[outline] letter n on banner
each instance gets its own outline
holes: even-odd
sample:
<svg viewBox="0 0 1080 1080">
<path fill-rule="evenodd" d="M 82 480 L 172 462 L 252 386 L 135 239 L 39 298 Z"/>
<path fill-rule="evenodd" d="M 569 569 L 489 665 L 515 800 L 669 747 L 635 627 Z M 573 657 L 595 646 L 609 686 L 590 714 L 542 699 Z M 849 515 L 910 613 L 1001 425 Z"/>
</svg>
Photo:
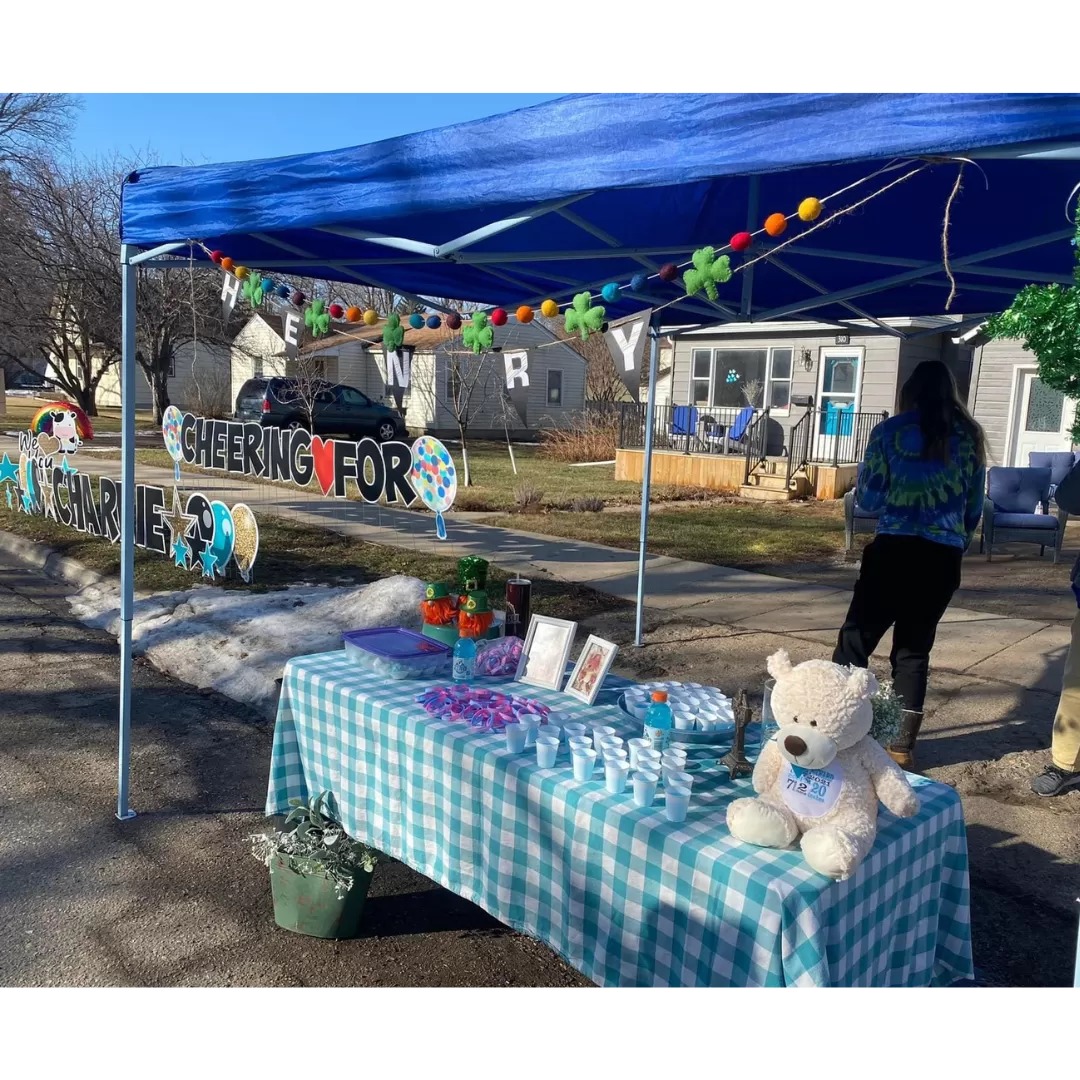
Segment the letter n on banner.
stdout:
<svg viewBox="0 0 1080 1080">
<path fill-rule="evenodd" d="M 241 286 L 240 280 L 226 271 L 221 296 L 223 322 L 228 323 L 240 292 Z"/>
<path fill-rule="evenodd" d="M 405 349 L 386 351 L 385 358 L 388 387 L 394 398 L 398 409 L 402 409 L 403 395 L 409 388 L 411 380 L 411 348 Z"/>
<path fill-rule="evenodd" d="M 640 402 L 639 394 L 643 353 L 647 335 L 646 331 L 652 311 L 648 310 L 610 327 L 604 336 L 619 375 L 635 402 Z"/>
<path fill-rule="evenodd" d="M 511 402 L 523 425 L 527 426 L 527 407 L 530 382 L 528 368 L 528 353 L 523 350 L 504 352 L 505 387 Z"/>
</svg>

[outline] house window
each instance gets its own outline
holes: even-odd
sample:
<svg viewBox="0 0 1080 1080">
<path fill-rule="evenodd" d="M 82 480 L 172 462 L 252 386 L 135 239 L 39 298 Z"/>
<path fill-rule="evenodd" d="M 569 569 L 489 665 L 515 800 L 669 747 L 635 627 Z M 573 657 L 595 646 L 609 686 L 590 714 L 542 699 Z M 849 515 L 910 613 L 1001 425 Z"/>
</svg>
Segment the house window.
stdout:
<svg viewBox="0 0 1080 1080">
<path fill-rule="evenodd" d="M 169 361 L 168 374 L 169 378 L 174 378 L 176 375 L 176 371 L 175 354 L 171 354 Z"/>
<path fill-rule="evenodd" d="M 759 408 L 763 403 L 763 392 L 765 387 L 768 349 L 717 349 L 714 354 L 714 369 L 711 405 L 715 407 L 743 408 L 748 404 Z"/>
<path fill-rule="evenodd" d="M 771 352 L 767 385 L 768 391 L 764 401 L 771 409 L 787 411 L 790 405 L 793 356 L 793 348 L 773 348 Z"/>
<path fill-rule="evenodd" d="M 691 405 L 707 405 L 709 401 L 712 364 L 712 350 L 706 349 L 694 349 L 692 353 L 691 392 Z"/>
<path fill-rule="evenodd" d="M 264 374 L 264 363 L 262 358 L 252 360 L 252 376 L 255 378 L 262 378 Z"/>
<path fill-rule="evenodd" d="M 562 403 L 562 370 L 549 369 L 547 373 L 547 405 L 552 406 L 561 407 Z"/>
</svg>

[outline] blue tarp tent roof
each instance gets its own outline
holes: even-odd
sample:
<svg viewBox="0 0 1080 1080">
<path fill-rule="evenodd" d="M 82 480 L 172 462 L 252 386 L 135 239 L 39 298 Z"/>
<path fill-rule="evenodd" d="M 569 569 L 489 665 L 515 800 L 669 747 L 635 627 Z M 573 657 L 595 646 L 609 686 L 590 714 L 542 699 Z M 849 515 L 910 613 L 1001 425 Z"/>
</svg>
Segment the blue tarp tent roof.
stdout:
<svg viewBox="0 0 1080 1080">
<path fill-rule="evenodd" d="M 950 310 L 969 314 L 1000 309 L 1028 281 L 1072 280 L 1066 202 L 1080 175 L 1080 95 L 997 94 L 729 95 L 577 95 L 491 118 L 352 148 L 255 162 L 141 170 L 123 186 L 122 241 L 142 249 L 194 239 L 266 272 L 364 282 L 415 296 L 450 297 L 512 307 L 551 296 L 564 302 L 580 289 L 651 272 L 663 262 L 685 262 L 696 247 L 723 244 L 738 230 L 758 228 L 770 212 L 790 213 L 806 195 L 826 196 L 895 159 L 901 166 L 829 203 L 827 213 L 864 197 L 924 159 L 945 158 L 755 268 L 751 291 L 737 274 L 713 305 L 700 297 L 675 303 L 666 313 L 667 324 L 700 324 L 742 318 L 857 318 L 941 313 L 950 288 L 942 268 L 943 212 L 959 168 L 956 157 L 972 158 L 950 216 L 949 252 L 959 290 Z M 683 289 L 654 281 L 648 290 L 609 306 L 610 317 L 674 299 Z M 795 221 L 781 241 L 806 228 Z"/>
</svg>

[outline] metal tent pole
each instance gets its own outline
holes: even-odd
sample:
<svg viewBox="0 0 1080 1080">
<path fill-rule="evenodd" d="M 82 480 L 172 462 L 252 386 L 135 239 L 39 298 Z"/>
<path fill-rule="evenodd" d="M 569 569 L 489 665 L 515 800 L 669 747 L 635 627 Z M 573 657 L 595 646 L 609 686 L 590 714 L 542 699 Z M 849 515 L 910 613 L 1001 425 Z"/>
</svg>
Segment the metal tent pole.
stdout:
<svg viewBox="0 0 1080 1080">
<path fill-rule="evenodd" d="M 131 705 L 132 693 L 132 625 L 134 582 L 135 514 L 135 462 L 136 350 L 135 330 L 136 308 L 136 269 L 131 260 L 135 250 L 128 245 L 121 246 L 122 292 L 122 359 L 121 363 L 122 449 L 120 648 L 120 690 L 118 752 L 118 792 L 116 817 L 121 820 L 133 818 L 136 813 L 128 805 L 129 789 Z"/>
<path fill-rule="evenodd" d="M 641 518 L 639 544 L 639 558 L 635 630 L 635 647 L 643 645 L 643 630 L 645 571 L 650 497 L 656 387 L 658 379 L 659 313 L 653 313 L 650 323 L 650 354 L 644 446 Z"/>
</svg>

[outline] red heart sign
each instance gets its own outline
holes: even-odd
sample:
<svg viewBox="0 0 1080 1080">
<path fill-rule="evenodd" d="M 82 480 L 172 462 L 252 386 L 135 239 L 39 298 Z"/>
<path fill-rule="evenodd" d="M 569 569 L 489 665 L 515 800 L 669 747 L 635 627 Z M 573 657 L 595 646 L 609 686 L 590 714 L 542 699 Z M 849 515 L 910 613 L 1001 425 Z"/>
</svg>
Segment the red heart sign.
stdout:
<svg viewBox="0 0 1080 1080">
<path fill-rule="evenodd" d="M 334 486 L 334 445 L 333 440 L 325 440 L 313 435 L 311 439 L 311 452 L 313 460 L 315 473 L 324 495 L 328 495 Z"/>
</svg>

